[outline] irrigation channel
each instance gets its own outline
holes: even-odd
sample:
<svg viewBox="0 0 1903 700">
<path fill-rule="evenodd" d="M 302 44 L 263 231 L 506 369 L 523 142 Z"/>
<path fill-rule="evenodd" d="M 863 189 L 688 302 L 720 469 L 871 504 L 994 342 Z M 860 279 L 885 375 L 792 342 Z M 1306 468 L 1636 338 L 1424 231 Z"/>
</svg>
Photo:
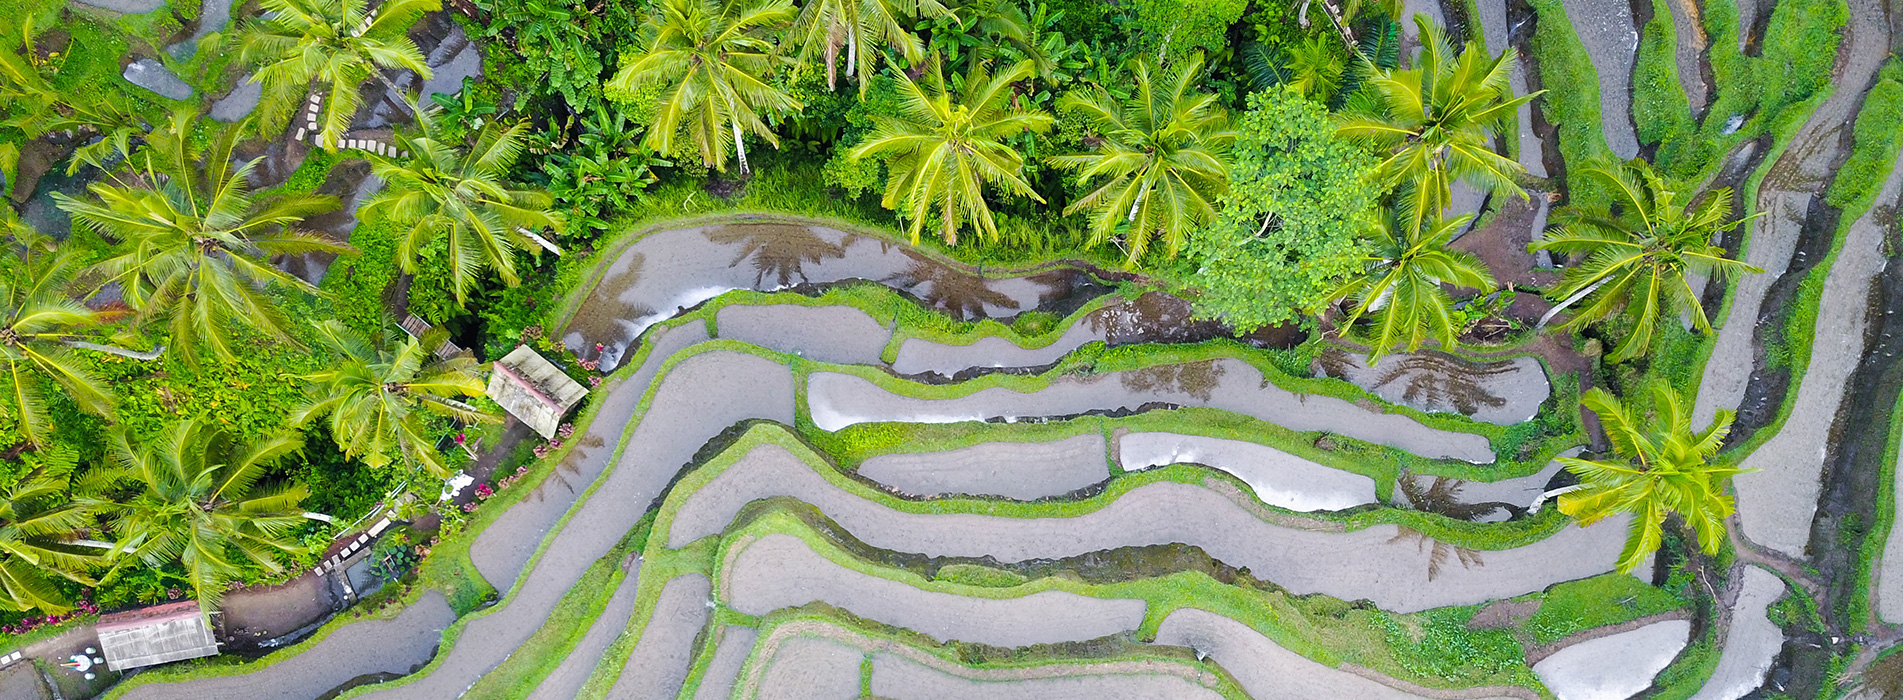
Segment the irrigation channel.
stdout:
<svg viewBox="0 0 1903 700">
<path fill-rule="evenodd" d="M 1285 348 L 1302 339 L 1276 330 L 1240 339 L 1131 276 L 1062 263 L 1028 270 L 974 270 L 871 234 L 797 222 L 732 219 L 653 231 L 630 239 L 571 302 L 564 343 L 612 368 L 546 479 L 505 492 L 467 550 L 467 566 L 498 591 L 497 598 L 457 620 L 438 590 L 418 591 L 390 618 L 339 623 L 262 661 L 179 677 L 133 676 L 112 698 L 781 697 L 1152 697 L 1597 698 L 1640 692 L 1687 647 L 1689 609 L 1637 578 L 1610 572 L 1626 533 L 1623 519 L 1580 529 L 1554 510 L 1528 508 L 1563 476 L 1551 458 L 1583 443 L 1564 373 L 1551 382 L 1541 357 L 1396 356 L 1372 368 L 1346 352 L 1329 352 L 1311 366 L 1287 367 Z M 1439 624 L 1466 627 L 1497 643 L 1484 663 L 1433 673 L 1420 644 Z M 1627 671 L 1603 673 L 1608 657 Z"/>
</svg>

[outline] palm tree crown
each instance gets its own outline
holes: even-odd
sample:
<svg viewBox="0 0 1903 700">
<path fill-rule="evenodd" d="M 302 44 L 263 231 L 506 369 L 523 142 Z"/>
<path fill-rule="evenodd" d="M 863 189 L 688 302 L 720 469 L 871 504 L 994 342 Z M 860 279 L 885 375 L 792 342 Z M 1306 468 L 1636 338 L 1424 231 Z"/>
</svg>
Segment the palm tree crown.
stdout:
<svg viewBox="0 0 1903 700">
<path fill-rule="evenodd" d="M 627 93 L 644 84 L 659 83 L 667 87 L 645 139 L 646 146 L 663 155 L 673 154 L 676 133 L 685 130 L 706 165 L 724 172 L 730 147 L 736 151 L 741 173 L 749 172 L 743 132 L 751 133 L 778 147 L 778 139 L 761 114 L 776 115 L 800 110 L 801 102 L 767 81 L 775 65 L 785 59 L 775 54 L 770 31 L 795 16 L 791 0 L 665 0 L 651 12 L 641 34 L 646 51 L 623 65 L 606 86 Z"/>
<path fill-rule="evenodd" d="M 1722 445 L 1735 415 L 1729 410 L 1719 410 L 1712 424 L 1699 433 L 1692 430 L 1691 417 L 1677 391 L 1655 386 L 1656 422 L 1648 426 L 1641 413 L 1600 388 L 1591 390 L 1583 400 L 1583 405 L 1598 415 L 1615 452 L 1626 460 L 1614 462 L 1562 457 L 1558 460 L 1581 479 L 1581 487 L 1560 496 L 1558 507 L 1585 527 L 1615 512 L 1635 515 L 1627 543 L 1617 565 L 1621 572 L 1631 572 L 1661 545 L 1663 521 L 1674 512 L 1684 517 L 1706 555 L 1718 552 L 1725 530 L 1725 520 L 1735 509 L 1732 498 L 1725 493 L 1724 480 L 1749 470 L 1710 462 Z"/>
<path fill-rule="evenodd" d="M 108 386 L 74 353 L 69 344 L 75 332 L 98 324 L 97 314 L 73 298 L 72 282 L 78 267 L 71 256 L 58 251 L 37 254 L 33 246 L 16 241 L 23 252 L 0 263 L 0 296 L 6 306 L 0 310 L 0 366 L 4 367 L 7 385 L 0 409 L 13 419 L 22 438 L 32 446 L 45 446 L 54 428 L 46 404 L 44 379 L 52 379 L 80 409 L 102 416 L 112 416 L 113 395 Z"/>
<path fill-rule="evenodd" d="M 1514 98 L 1508 82 L 1511 66 L 1503 55 L 1491 56 L 1478 42 L 1469 42 L 1456 58 L 1441 29 L 1422 15 L 1416 15 L 1423 50 L 1413 69 L 1380 71 L 1368 80 L 1373 101 L 1352 103 L 1337 125 L 1340 134 L 1367 139 L 1393 150 L 1374 175 L 1385 187 L 1406 189 L 1405 211 L 1409 227 L 1418 227 L 1443 213 L 1451 201 L 1451 183 L 1461 179 L 1484 190 L 1525 195 L 1513 179 L 1524 170 L 1519 164 L 1492 151 L 1489 146 L 1496 128 L 1539 93 Z"/>
<path fill-rule="evenodd" d="M 1172 258 L 1180 251 L 1191 230 L 1213 222 L 1216 212 L 1212 199 L 1227 190 L 1227 151 L 1236 138 L 1215 96 L 1192 91 L 1203 64 L 1199 58 L 1159 76 L 1147 61 L 1138 60 L 1132 67 L 1135 91 L 1129 99 L 1117 99 L 1100 85 L 1064 96 L 1058 107 L 1082 113 L 1101 140 L 1095 153 L 1049 158 L 1051 165 L 1077 171 L 1083 185 L 1103 177 L 1105 183 L 1066 208 L 1065 215 L 1091 208 L 1094 244 L 1100 245 L 1122 232 L 1129 264 L 1141 259 L 1153 240 L 1163 242 Z"/>
<path fill-rule="evenodd" d="M 1586 174 L 1606 182 L 1621 210 L 1617 216 L 1604 206 L 1591 209 L 1568 207 L 1555 214 L 1560 224 L 1532 247 L 1572 255 L 1577 260 L 1553 292 L 1563 308 L 1584 300 L 1585 304 L 1566 325 L 1572 328 L 1602 319 L 1622 308 L 1634 319 L 1633 329 L 1607 358 L 1615 363 L 1645 353 L 1656 330 L 1659 317 L 1686 313 L 1699 330 L 1709 332 L 1711 324 L 1685 274 L 1690 271 L 1715 279 L 1764 270 L 1726 257 L 1728 251 L 1712 242 L 1717 235 L 1744 223 L 1731 220 L 1732 196 L 1728 187 L 1711 192 L 1694 208 L 1689 208 L 1648 163 L 1636 160 L 1616 170 L 1589 169 Z"/>
<path fill-rule="evenodd" d="M 950 11 L 937 0 L 811 0 L 801 10 L 788 33 L 801 45 L 795 75 L 817 60 L 824 63 L 829 91 L 836 86 L 839 54 L 844 50 L 846 76 L 858 81 L 860 98 L 864 100 L 882 45 L 893 47 L 908 60 L 915 62 L 924 56 L 924 44 L 903 24 L 915 16 L 941 17 L 950 15 Z"/>
<path fill-rule="evenodd" d="M 277 556 L 298 550 L 295 531 L 306 519 L 298 505 L 308 492 L 301 484 L 262 482 L 267 467 L 302 447 L 302 441 L 287 432 L 245 444 L 215 424 L 195 418 L 171 423 L 151 440 L 135 448 L 123 427 L 109 437 L 108 453 L 113 465 L 97 478 L 104 482 L 133 484 L 137 493 L 108 508 L 109 522 L 119 537 L 118 551 L 136 555 L 143 564 L 156 568 L 176 561 L 182 564 L 200 602 L 214 608 L 228 583 L 239 576 L 247 562 L 274 573 L 284 570 Z"/>
<path fill-rule="evenodd" d="M 561 230 L 565 218 L 550 209 L 554 201 L 545 191 L 510 189 L 503 179 L 523 148 L 527 122 L 485 125 L 468 151 L 439 135 L 434 107 L 417 113 L 417 129 L 399 131 L 396 140 L 399 150 L 407 154 L 403 159 L 371 156 L 372 172 L 387 185 L 361 205 L 359 216 L 367 220 L 390 220 L 410 229 L 398 242 L 397 257 L 405 272 L 415 274 L 424 251 L 441 239 L 447 246 L 446 266 L 459 304 L 464 302 L 480 271 L 491 268 L 510 286 L 520 283 L 514 253 L 520 242 L 531 245 L 533 231 L 545 228 Z"/>
<path fill-rule="evenodd" d="M 322 102 L 319 141 L 323 147 L 334 151 L 361 103 L 359 87 L 382 70 L 411 70 L 427 80 L 432 74 L 417 46 L 405 34 L 419 16 L 440 8 L 440 0 L 386 0 L 373 11 L 367 9 L 367 0 L 263 0 L 264 15 L 248 27 L 242 38 L 241 61 L 264 64 L 251 79 L 265 87 L 260 113 L 267 127 L 277 128 L 304 104 L 304 97 L 316 82 L 331 88 Z"/>
<path fill-rule="evenodd" d="M 975 65 L 960 87 L 948 89 L 938 62 L 933 60 L 923 86 L 901 73 L 901 108 L 899 116 L 874 115 L 875 131 L 850 153 L 852 158 L 886 157 L 891 174 L 883 200 L 885 208 L 897 210 L 910 221 L 910 235 L 916 244 L 927 221 L 936 217 L 943 240 L 956 244 L 958 232 L 967 220 L 987 241 L 997 236 L 996 224 L 983 195 L 986 183 L 1000 184 L 1008 191 L 1043 201 L 1021 176 L 1023 156 L 1006 141 L 1025 133 L 1046 131 L 1055 121 L 1047 114 L 1013 106 L 1011 84 L 1031 76 L 1034 66 L 1026 60 L 992 77 L 981 62 Z"/>
<path fill-rule="evenodd" d="M 172 341 L 192 361 L 201 342 L 223 360 L 233 359 L 229 325 L 239 323 L 280 341 L 290 341 L 283 312 L 266 297 L 265 287 L 273 283 L 316 293 L 316 287 L 269 264 L 267 256 L 318 251 L 341 253 L 353 248 L 295 228 L 306 217 L 338 207 L 338 199 L 326 195 L 300 194 L 255 198 L 247 181 L 259 158 L 234 167 L 231 151 L 243 126 L 225 129 L 203 150 L 192 146 L 190 134 L 195 114 L 175 113 L 167 129 L 155 131 L 134 161 L 131 176 L 120 183 L 94 183 L 89 189 L 96 199 L 83 201 L 53 193 L 60 207 L 89 229 L 120 241 L 116 254 L 95 266 L 112 282 L 119 282 L 126 302 L 144 316 L 168 315 Z"/>
<path fill-rule="evenodd" d="M 69 477 L 77 461 L 71 450 L 51 450 L 37 453 L 41 463 L 0 493 L 0 608 L 17 611 L 37 609 L 53 615 L 71 610 L 69 599 L 48 580 L 49 573 L 87 584 L 81 572 L 104 561 L 101 553 L 74 543 L 93 522 L 92 506 L 73 502 L 69 495 Z"/>
<path fill-rule="evenodd" d="M 1455 348 L 1459 331 L 1453 317 L 1454 302 L 1444 285 L 1492 292 L 1496 283 L 1482 262 L 1470 254 L 1445 248 L 1453 235 L 1467 225 L 1473 216 L 1465 215 L 1450 220 L 1433 219 L 1426 227 L 1405 233 L 1393 230 L 1405 224 L 1384 226 L 1375 238 L 1373 249 L 1364 260 L 1364 269 L 1333 292 L 1330 298 L 1351 300 L 1355 308 L 1340 325 L 1347 330 L 1362 316 L 1372 314 L 1374 328 L 1368 338 L 1372 362 L 1402 343 L 1409 352 L 1417 350 L 1429 339 L 1437 340 L 1444 348 Z"/>
<path fill-rule="evenodd" d="M 457 399 L 481 395 L 486 387 L 474 360 L 465 354 L 432 363 L 430 349 L 440 343 L 441 338 L 418 340 L 386 329 L 373 343 L 335 319 L 315 325 L 321 340 L 342 358 L 335 367 L 306 376 L 312 401 L 293 414 L 292 421 L 300 424 L 327 414 L 332 435 L 347 456 L 357 457 L 373 468 L 380 468 L 397 459 L 442 478 L 449 474 L 427 433 L 423 410 L 465 421 L 494 421 L 493 417 Z"/>
</svg>

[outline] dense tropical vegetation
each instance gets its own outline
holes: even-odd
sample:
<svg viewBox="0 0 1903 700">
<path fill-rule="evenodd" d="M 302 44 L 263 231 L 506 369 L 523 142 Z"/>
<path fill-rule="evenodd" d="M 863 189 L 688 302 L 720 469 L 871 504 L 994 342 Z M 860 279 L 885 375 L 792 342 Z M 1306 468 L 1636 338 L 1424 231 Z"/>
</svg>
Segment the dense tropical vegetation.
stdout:
<svg viewBox="0 0 1903 700">
<path fill-rule="evenodd" d="M 1074 258 L 1189 299 L 1197 315 L 1242 334 L 1276 327 L 1308 340 L 1283 351 L 1300 373 L 1329 344 L 1369 357 L 1427 349 L 1513 352 L 1543 342 L 1590 368 L 1554 381 L 1613 388 L 1585 394 L 1618 458 L 1567 458 L 1584 487 L 1563 495 L 1558 507 L 1584 524 L 1622 512 L 1638 518 L 1621 566 L 1630 569 L 1672 539 L 1671 516 L 1685 520 L 1696 551 L 1715 552 L 1731 508 L 1721 447 L 1731 415 L 1696 433 L 1678 394 L 1649 387 L 1677 381 L 1699 342 L 1673 320 L 1712 330 L 1692 281 L 1753 273 L 1713 240 L 1738 226 L 1729 191 L 1662 174 L 1643 162 L 1576 165 L 1563 182 L 1530 176 L 1505 146 L 1519 109 L 1541 95 L 1514 93 L 1511 55 L 1416 17 L 1413 55 L 1402 55 L 1395 3 L 1348 3 L 1342 23 L 1283 4 L 1229 0 L 654 0 L 592 4 L 568 0 L 322 1 L 272 0 L 175 66 L 204 94 L 256 80 L 264 95 L 256 118 L 226 123 L 203 115 L 201 100 L 164 100 L 127 86 L 75 36 L 61 58 L 35 46 L 47 22 L 98 25 L 44 0 L 22 2 L 24 23 L 0 33 L 0 164 L 10 194 L 53 153 L 75 180 L 45 197 L 72 220 L 23 220 L 9 204 L 0 273 L 0 573 L 0 608 L 64 612 L 87 591 L 108 606 L 191 596 L 213 605 L 232 584 L 268 584 L 312 563 L 349 524 L 383 506 L 430 507 L 448 478 L 500 435 L 498 409 L 484 398 L 485 363 L 529 343 L 579 380 L 600 379 L 601 347 L 575 354 L 550 337 L 562 297 L 630 225 L 720 208 L 724 202 L 853 220 L 907 233 L 914 243 L 981 265 Z M 1478 256 L 1473 241 L 1529 190 L 1561 198 L 1552 229 L 1536 243 L 1565 273 L 1531 285 L 1532 250 Z M 451 22 L 483 44 L 485 77 L 450 95 L 410 91 L 433 71 L 413 37 L 447 33 Z M 157 47 L 176 33 L 121 21 L 111 30 Z M 1491 196 L 1485 208 L 1460 210 L 1460 186 Z M 294 141 L 316 103 L 315 150 Z M 454 503 L 436 508 L 446 532 L 462 521 Z M 1592 182 L 1604 197 L 1575 197 L 1570 181 Z M 382 189 L 341 207 L 368 177 Z M 1503 256 L 1530 269 L 1489 270 Z"/>
</svg>

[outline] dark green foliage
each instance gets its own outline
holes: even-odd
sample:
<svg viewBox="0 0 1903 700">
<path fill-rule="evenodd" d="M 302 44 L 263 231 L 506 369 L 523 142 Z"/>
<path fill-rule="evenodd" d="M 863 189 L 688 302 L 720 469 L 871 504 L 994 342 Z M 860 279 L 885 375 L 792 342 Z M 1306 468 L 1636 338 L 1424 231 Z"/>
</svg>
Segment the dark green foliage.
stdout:
<svg viewBox="0 0 1903 700">
<path fill-rule="evenodd" d="M 324 424 L 320 421 L 307 433 L 304 450 L 296 457 L 282 465 L 282 474 L 309 487 L 312 493 L 302 504 L 309 510 L 326 514 L 346 523 L 366 515 L 393 490 L 400 486 L 410 475 L 400 468 L 371 469 L 360 461 L 347 459 L 339 450 Z"/>
<path fill-rule="evenodd" d="M 1375 194 L 1365 180 L 1376 162 L 1365 152 L 1337 138 L 1324 108 L 1285 87 L 1250 95 L 1251 109 L 1238 120 L 1230 193 L 1224 197 L 1219 220 L 1214 225 L 1193 233 L 1187 248 L 1188 257 L 1201 266 L 1191 283 L 1201 292 L 1195 303 L 1200 316 L 1219 318 L 1243 332 L 1288 321 L 1323 301 L 1336 279 L 1357 267 L 1363 247 L 1358 238 L 1373 211 Z"/>
<path fill-rule="evenodd" d="M 382 328 L 390 312 L 385 307 L 385 291 L 395 279 L 397 272 L 395 259 L 397 227 L 387 221 L 357 226 L 352 232 L 350 242 L 359 251 L 356 255 L 340 258 L 323 279 L 321 287 L 331 300 L 335 316 L 366 335 Z"/>
<path fill-rule="evenodd" d="M 1240 19 L 1248 4 L 1245 0 L 1133 0 L 1136 20 L 1131 28 L 1131 35 L 1138 38 L 1140 50 L 1147 54 L 1171 60 L 1182 58 L 1200 51 L 1214 63 L 1229 49 L 1225 37 L 1230 27 Z"/>
<path fill-rule="evenodd" d="M 547 155 L 521 165 L 530 171 L 528 179 L 534 181 L 546 177 L 548 189 L 568 218 L 564 239 L 570 241 L 592 241 L 609 229 L 612 217 L 628 208 L 656 178 L 649 166 L 669 164 L 639 146 L 644 128 L 628 119 L 624 112 L 599 102 L 595 108 L 585 111 L 580 119 L 570 116 L 560 129 L 537 133 L 530 141 L 529 151 Z"/>
<path fill-rule="evenodd" d="M 525 90 L 536 99 L 556 99 L 572 112 L 584 112 L 600 101 L 602 76 L 614 69 L 617 55 L 631 48 L 646 2 L 637 1 L 590 4 L 581 0 L 473 0 L 489 22 L 471 27 L 485 41 L 485 68 L 503 72 L 506 81 Z"/>
</svg>

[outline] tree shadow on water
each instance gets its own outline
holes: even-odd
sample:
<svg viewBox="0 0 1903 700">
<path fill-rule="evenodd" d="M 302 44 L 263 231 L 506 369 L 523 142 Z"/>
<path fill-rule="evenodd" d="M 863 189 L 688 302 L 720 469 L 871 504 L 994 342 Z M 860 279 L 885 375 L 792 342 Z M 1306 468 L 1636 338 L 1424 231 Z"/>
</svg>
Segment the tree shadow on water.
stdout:
<svg viewBox="0 0 1903 700">
<path fill-rule="evenodd" d="M 802 282 L 810 281 L 804 272 L 805 265 L 845 257 L 845 246 L 825 240 L 813 227 L 776 224 L 725 225 L 703 233 L 710 242 L 739 248 L 728 266 L 735 267 L 749 258 L 756 273 L 755 289 L 763 289 L 764 281 L 770 276 L 777 280 L 777 289 L 791 286 L 796 276 Z"/>
</svg>

